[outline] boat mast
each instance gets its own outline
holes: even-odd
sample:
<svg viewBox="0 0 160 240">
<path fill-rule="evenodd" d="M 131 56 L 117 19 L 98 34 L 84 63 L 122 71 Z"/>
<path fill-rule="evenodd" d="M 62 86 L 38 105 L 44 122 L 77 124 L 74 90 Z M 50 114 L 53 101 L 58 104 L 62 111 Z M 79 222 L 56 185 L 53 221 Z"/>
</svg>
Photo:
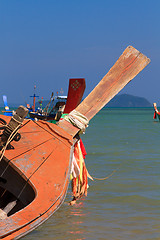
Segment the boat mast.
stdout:
<svg viewBox="0 0 160 240">
<path fill-rule="evenodd" d="M 40 97 L 38 96 L 36 96 L 35 92 L 36 86 L 35 84 L 34 88 L 34 92 L 33 96 L 29 96 L 32 97 L 33 97 L 33 106 L 32 106 L 34 113 L 35 111 L 35 103 L 36 97 Z"/>
</svg>

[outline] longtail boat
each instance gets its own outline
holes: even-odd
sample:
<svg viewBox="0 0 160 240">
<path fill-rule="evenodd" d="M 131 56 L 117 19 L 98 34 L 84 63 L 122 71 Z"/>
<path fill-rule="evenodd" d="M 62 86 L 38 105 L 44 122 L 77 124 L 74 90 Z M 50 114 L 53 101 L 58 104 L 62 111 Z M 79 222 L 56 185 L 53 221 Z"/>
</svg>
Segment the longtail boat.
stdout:
<svg viewBox="0 0 160 240">
<path fill-rule="evenodd" d="M 154 110 L 154 114 L 153 119 L 157 119 L 157 116 L 159 121 L 160 121 L 160 113 L 158 109 L 157 108 L 157 104 L 155 103 L 153 103 Z"/>
<path fill-rule="evenodd" d="M 129 46 L 123 53 L 111 69 L 103 78 L 91 93 L 72 111 L 68 114 L 67 118 L 62 119 L 56 124 L 41 120 L 35 121 L 25 119 L 28 110 L 22 106 L 17 109 L 15 115 L 11 117 L 1 115 L 0 117 L 7 123 L 2 131 L 0 142 L 1 149 L 0 164 L 0 239 L 18 239 L 30 232 L 45 221 L 60 207 L 64 200 L 67 192 L 72 163 L 74 147 L 81 132 L 85 131 L 89 120 L 101 109 L 129 82 L 151 61 L 149 59 L 133 47 Z"/>
<path fill-rule="evenodd" d="M 3 114 L 7 116 L 12 116 L 13 115 L 13 111 L 9 109 L 9 108 L 7 100 L 7 96 L 5 95 L 3 95 L 3 99 L 4 105 L 5 110 L 2 110 Z"/>
<path fill-rule="evenodd" d="M 62 114 L 67 114 L 73 110 L 78 106 L 81 101 L 86 87 L 85 80 L 84 78 L 71 78 L 73 79 L 69 79 L 69 84 L 67 97 L 65 96 L 61 96 L 59 95 L 54 97 L 52 92 L 52 94 L 50 100 L 46 107 L 42 110 L 32 111 L 29 112 L 29 116 L 33 119 L 35 118 L 43 120 L 54 120 L 54 118 L 57 122 L 59 120 Z M 53 107 L 51 103 L 55 104 L 53 105 Z M 34 103 L 35 105 L 35 101 L 34 99 Z M 50 106 L 51 104 L 51 108 Z"/>
</svg>

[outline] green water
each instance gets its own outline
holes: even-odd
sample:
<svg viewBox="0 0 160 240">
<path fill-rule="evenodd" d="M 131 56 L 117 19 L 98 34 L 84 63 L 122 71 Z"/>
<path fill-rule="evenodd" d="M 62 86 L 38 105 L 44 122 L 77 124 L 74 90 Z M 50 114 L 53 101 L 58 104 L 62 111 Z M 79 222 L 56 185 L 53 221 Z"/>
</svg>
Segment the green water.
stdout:
<svg viewBox="0 0 160 240">
<path fill-rule="evenodd" d="M 70 187 L 66 200 L 59 210 L 46 222 L 37 229 L 22 239 L 29 240 L 49 240 L 53 239 L 60 240 L 92 240 L 96 239 L 101 240 L 156 240 L 160 239 L 160 138 L 160 123 L 153 120 L 153 109 L 104 109 L 97 115 L 92 120 L 86 134 L 82 137 L 88 154 L 86 158 L 86 163 L 88 170 L 92 176 L 100 178 L 108 176 L 115 170 L 114 174 L 108 179 L 104 181 L 95 180 L 89 182 L 88 196 L 79 200 L 75 206 L 69 206 L 68 203 L 71 198 Z"/>
</svg>

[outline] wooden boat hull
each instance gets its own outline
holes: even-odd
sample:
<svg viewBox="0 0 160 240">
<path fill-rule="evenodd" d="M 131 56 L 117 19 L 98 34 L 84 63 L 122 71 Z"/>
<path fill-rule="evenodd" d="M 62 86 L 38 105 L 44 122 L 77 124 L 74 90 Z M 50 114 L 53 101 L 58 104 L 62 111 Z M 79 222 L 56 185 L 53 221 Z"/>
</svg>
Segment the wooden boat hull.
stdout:
<svg viewBox="0 0 160 240">
<path fill-rule="evenodd" d="M 0 181 L 1 196 L 3 188 L 4 189 L 9 192 L 21 202 L 22 208 L 15 213 L 12 209 L 13 214 L 12 214 L 4 220 L 0 220 L 0 239 L 12 239 L 21 237 L 31 231 L 38 226 L 44 221 L 48 219 L 59 207 L 62 203 L 65 197 L 68 188 L 70 168 L 70 157 L 71 147 L 73 143 L 71 136 L 55 125 L 45 122 L 40 121 L 37 123 L 30 120 L 29 121 L 25 120 L 24 125 L 19 132 L 22 138 L 19 142 L 11 142 L 11 144 L 14 149 L 5 150 L 5 157 L 0 163 L 1 167 L 0 168 L 1 177 L 7 181 L 6 183 Z M 24 194 L 26 188 L 30 199 L 27 199 L 27 195 Z M 9 178 L 14 169 L 15 173 Z M 10 118 L 5 117 L 8 123 Z M 12 179 L 12 176 L 16 178 L 16 180 Z M 23 181 L 19 180 L 23 178 Z"/>
</svg>

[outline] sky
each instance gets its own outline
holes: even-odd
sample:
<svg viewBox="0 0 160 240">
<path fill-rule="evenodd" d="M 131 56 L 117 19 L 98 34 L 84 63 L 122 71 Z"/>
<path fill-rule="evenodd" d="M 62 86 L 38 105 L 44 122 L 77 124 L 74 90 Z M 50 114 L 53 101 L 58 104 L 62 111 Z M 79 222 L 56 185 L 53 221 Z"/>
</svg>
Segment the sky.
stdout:
<svg viewBox="0 0 160 240">
<path fill-rule="evenodd" d="M 160 106 L 160 0 L 139 0 L 66 0 L 0 0 L 0 83 L 1 81 L 0 95 L 7 95 L 9 104 L 23 104 L 32 102 L 31 96 L 34 92 L 34 87 L 36 84 L 36 94 L 46 100 L 50 98 L 52 91 L 55 93 L 63 89 L 66 96 L 68 89 L 69 78 L 85 78 L 86 82 L 86 88 L 84 97 L 86 97 L 113 65 L 123 52 L 127 46 L 131 45 L 151 59 L 151 63 L 128 84 L 119 94 L 124 94 L 124 93 L 146 98 L 151 104 L 155 102 Z M 0 105 L 4 104 L 1 96 Z"/>
</svg>

